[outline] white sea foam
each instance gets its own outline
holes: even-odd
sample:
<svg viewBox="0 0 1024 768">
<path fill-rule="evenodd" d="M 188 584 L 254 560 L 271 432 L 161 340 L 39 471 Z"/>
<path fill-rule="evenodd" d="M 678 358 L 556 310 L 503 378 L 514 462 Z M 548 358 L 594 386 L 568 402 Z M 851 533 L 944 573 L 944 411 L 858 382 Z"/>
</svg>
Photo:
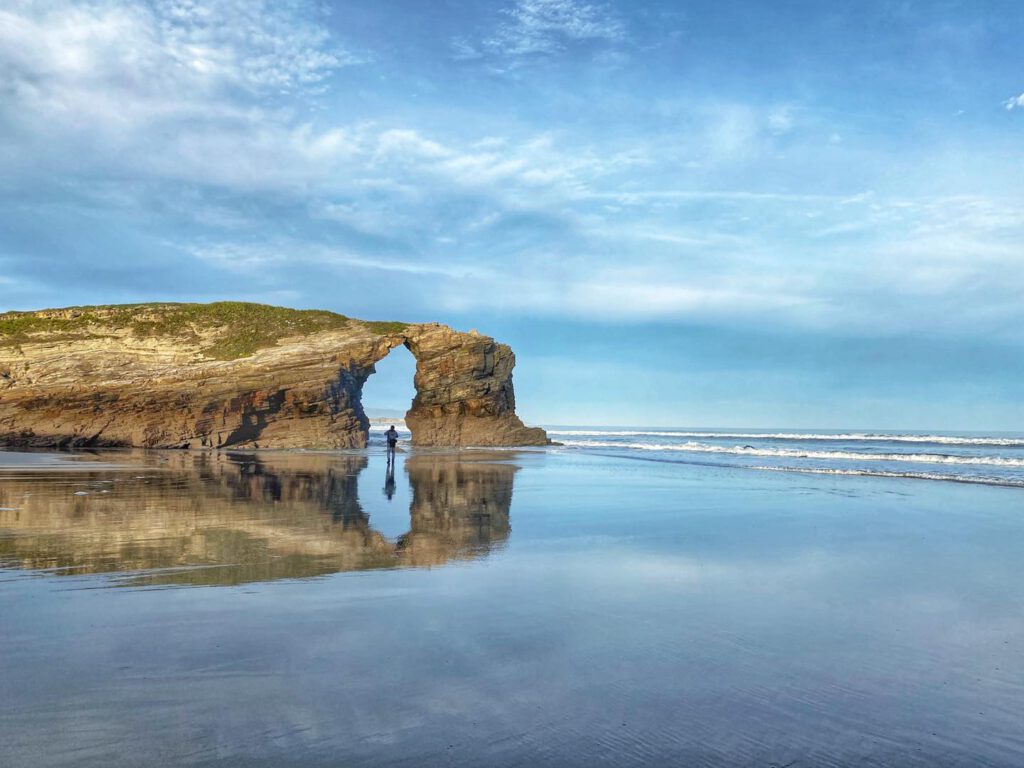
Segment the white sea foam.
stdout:
<svg viewBox="0 0 1024 768">
<path fill-rule="evenodd" d="M 832 475 L 878 477 L 931 480 L 964 483 L 1024 488 L 1024 480 L 1009 478 L 991 477 L 972 475 L 938 473 L 930 472 L 903 472 L 880 470 L 843 469 L 776 466 L 755 466 L 751 469 L 769 471 Z"/>
<path fill-rule="evenodd" d="M 713 439 L 734 439 L 755 440 L 759 439 L 805 441 L 823 441 L 840 442 L 845 441 L 926 443 L 930 444 L 1013 447 L 1024 447 L 1024 437 L 1003 438 L 980 436 L 969 436 L 859 433 L 768 433 L 656 430 L 630 430 L 548 429 L 548 434 L 555 436 L 608 437 L 667 437 Z"/>
<path fill-rule="evenodd" d="M 564 441 L 566 446 L 581 448 L 608 448 L 695 453 L 708 453 L 747 456 L 833 460 L 858 460 L 945 464 L 984 465 L 1006 467 L 1024 467 L 1024 458 L 1009 458 L 994 456 L 957 456 L 945 454 L 919 453 L 870 453 L 866 452 L 760 448 L 743 446 L 722 446 L 691 442 L 683 443 L 654 443 L 589 440 Z"/>
</svg>

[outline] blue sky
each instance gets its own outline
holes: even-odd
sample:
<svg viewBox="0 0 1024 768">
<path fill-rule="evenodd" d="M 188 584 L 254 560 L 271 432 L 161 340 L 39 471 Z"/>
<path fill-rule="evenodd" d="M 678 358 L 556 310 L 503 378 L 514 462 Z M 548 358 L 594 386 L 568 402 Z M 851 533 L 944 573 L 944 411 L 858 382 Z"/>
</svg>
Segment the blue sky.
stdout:
<svg viewBox="0 0 1024 768">
<path fill-rule="evenodd" d="M 575 0 L 308 2 L 301 0 L 155 0 L 151 2 L 8 0 L 0 12 L 0 309 L 91 303 L 236 299 L 327 309 L 367 318 L 440 321 L 493 334 L 516 348 L 519 409 L 528 420 L 559 423 L 1024 430 L 1024 45 L 1024 5 L 1018 2 L 586 2 Z"/>
</svg>

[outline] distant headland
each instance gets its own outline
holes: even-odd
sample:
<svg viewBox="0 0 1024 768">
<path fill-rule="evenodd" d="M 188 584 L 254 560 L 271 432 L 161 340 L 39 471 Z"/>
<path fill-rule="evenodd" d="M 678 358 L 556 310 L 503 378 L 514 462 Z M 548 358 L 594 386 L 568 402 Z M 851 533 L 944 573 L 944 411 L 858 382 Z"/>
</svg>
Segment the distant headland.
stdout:
<svg viewBox="0 0 1024 768">
<path fill-rule="evenodd" d="M 218 302 L 209 304 L 162 303 L 80 307 L 0 314 L 0 445 L 31 447 L 129 446 L 163 448 L 358 448 L 366 446 L 369 423 L 361 402 L 363 385 L 381 359 L 400 344 L 408 348 L 416 359 L 415 398 L 405 418 L 415 446 L 502 446 L 547 444 L 543 429 L 526 427 L 516 415 L 512 376 L 515 358 L 511 348 L 475 331 L 460 332 L 439 323 L 368 322 L 325 311 L 293 309 L 241 302 Z"/>
</svg>

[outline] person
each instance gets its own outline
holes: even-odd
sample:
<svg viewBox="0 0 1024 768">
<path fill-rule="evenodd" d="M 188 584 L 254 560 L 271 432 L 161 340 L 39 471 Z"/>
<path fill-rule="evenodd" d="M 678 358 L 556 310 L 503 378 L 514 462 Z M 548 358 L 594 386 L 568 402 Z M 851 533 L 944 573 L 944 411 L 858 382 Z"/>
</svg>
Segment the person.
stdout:
<svg viewBox="0 0 1024 768">
<path fill-rule="evenodd" d="M 387 445 L 387 457 L 389 463 L 394 462 L 396 447 L 398 440 L 398 433 L 393 424 L 385 434 Z"/>
</svg>

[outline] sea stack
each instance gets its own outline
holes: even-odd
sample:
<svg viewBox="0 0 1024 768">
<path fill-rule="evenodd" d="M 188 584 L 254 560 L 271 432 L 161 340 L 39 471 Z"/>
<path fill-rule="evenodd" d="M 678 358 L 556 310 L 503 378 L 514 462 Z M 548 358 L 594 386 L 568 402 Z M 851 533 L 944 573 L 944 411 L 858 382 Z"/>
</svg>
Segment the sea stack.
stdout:
<svg viewBox="0 0 1024 768">
<path fill-rule="evenodd" d="M 70 308 L 0 314 L 0 445 L 29 447 L 282 448 L 358 448 L 366 446 L 369 423 L 361 403 L 362 388 L 377 362 L 401 344 L 416 357 L 415 398 L 406 417 L 414 446 L 506 446 L 547 444 L 543 429 L 526 427 L 516 415 L 512 373 L 516 358 L 510 348 L 483 334 L 459 332 L 443 325 L 361 321 L 334 313 L 231 302 L 209 304 L 148 304 Z"/>
</svg>

